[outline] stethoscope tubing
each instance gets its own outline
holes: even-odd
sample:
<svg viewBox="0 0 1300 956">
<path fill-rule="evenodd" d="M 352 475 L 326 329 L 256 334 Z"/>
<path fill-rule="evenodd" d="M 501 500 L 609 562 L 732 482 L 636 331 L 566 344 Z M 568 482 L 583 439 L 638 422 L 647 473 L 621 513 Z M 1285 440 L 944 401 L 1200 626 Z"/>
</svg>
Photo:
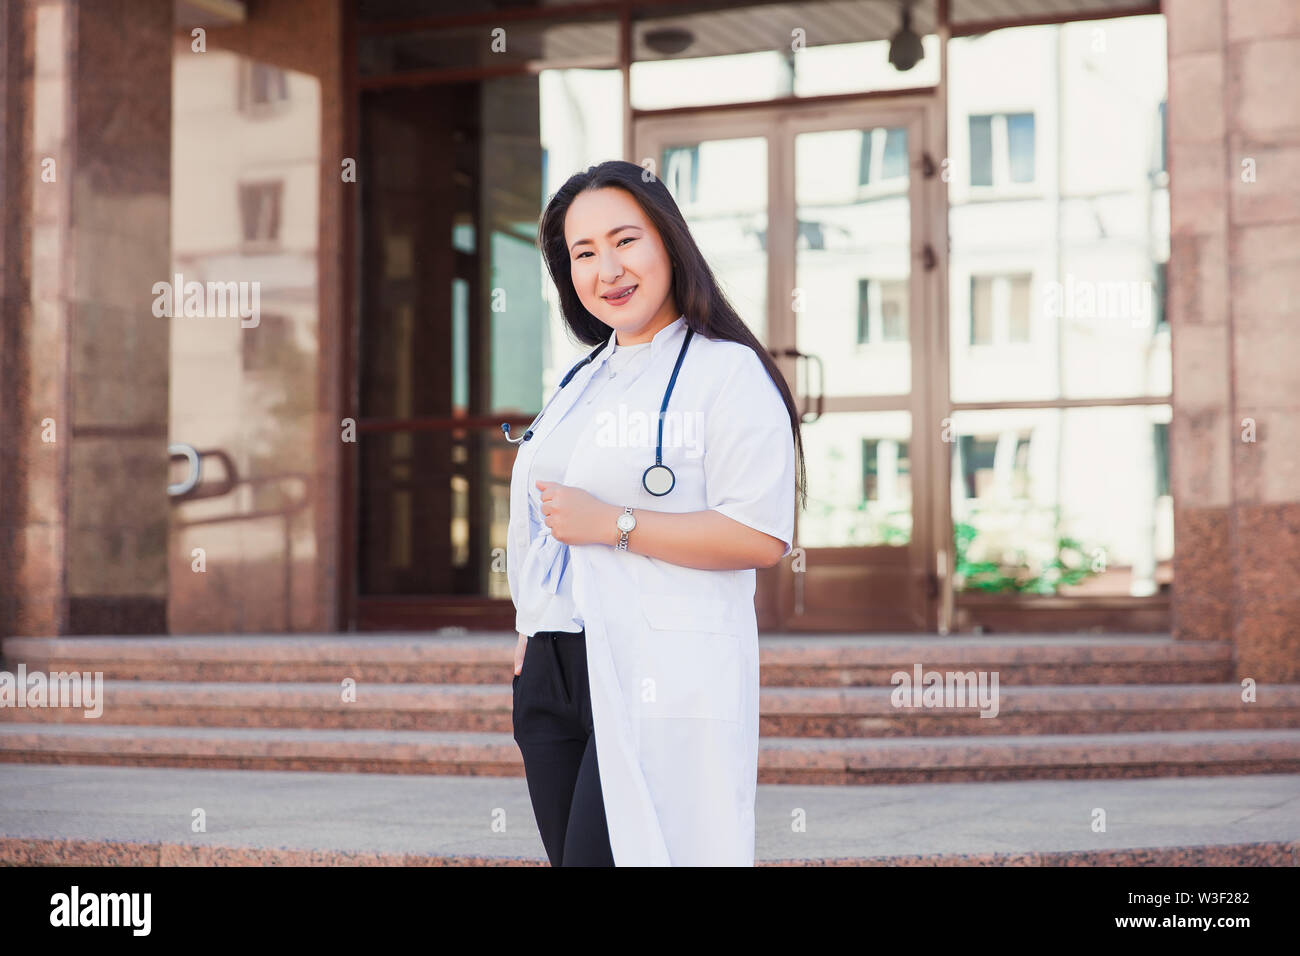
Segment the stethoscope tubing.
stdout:
<svg viewBox="0 0 1300 956">
<path fill-rule="evenodd" d="M 675 476 L 669 467 L 662 465 L 662 447 L 663 423 L 670 398 L 694 330 L 688 327 L 661 404 L 661 408 L 659 413 L 655 462 L 643 475 L 643 485 L 649 493 L 659 496 L 667 494 L 675 484 Z M 530 439 L 537 424 L 555 399 L 581 368 L 592 361 L 607 343 L 602 343 L 570 369 L 561 382 L 559 387 L 547 402 L 522 436 L 517 439 L 509 437 L 510 425 L 504 422 L 501 426 L 507 441 L 513 444 L 519 444 Z M 652 491 L 648 484 L 647 477 L 654 468 L 663 468 L 668 474 L 670 483 L 666 491 L 660 492 Z"/>
</svg>

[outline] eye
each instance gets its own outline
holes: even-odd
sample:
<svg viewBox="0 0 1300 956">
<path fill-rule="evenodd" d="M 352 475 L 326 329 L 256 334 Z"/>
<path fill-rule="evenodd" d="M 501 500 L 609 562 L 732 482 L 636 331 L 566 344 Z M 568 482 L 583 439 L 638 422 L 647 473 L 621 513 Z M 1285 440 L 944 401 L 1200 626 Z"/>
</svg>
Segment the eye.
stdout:
<svg viewBox="0 0 1300 956">
<path fill-rule="evenodd" d="M 633 241 L 640 237 L 628 236 L 620 240 L 615 246 L 619 246 L 624 241 Z M 589 251 L 585 251 L 575 256 L 575 261 L 580 259 L 589 254 Z"/>
</svg>

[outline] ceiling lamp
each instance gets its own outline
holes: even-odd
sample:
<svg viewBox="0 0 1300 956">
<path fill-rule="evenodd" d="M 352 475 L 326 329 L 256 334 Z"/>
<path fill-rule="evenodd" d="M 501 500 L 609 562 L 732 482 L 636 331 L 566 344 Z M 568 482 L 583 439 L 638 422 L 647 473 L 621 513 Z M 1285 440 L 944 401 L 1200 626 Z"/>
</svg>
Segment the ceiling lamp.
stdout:
<svg viewBox="0 0 1300 956">
<path fill-rule="evenodd" d="M 913 30 L 911 24 L 911 2 L 905 2 L 902 9 L 902 20 L 900 29 L 891 37 L 888 60 L 899 72 L 905 72 L 913 68 L 924 56 L 921 39 Z"/>
</svg>

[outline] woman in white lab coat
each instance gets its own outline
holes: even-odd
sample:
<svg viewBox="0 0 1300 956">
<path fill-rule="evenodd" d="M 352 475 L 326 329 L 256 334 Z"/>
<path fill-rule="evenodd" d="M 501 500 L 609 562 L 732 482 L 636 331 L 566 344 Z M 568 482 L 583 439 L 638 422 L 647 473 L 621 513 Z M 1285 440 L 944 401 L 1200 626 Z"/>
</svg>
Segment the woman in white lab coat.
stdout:
<svg viewBox="0 0 1300 956">
<path fill-rule="evenodd" d="M 553 866 L 610 861 L 620 865 L 753 865 L 759 678 L 754 596 L 755 568 L 774 566 L 791 552 L 796 499 L 806 496 L 798 408 L 777 366 L 723 295 L 666 186 L 640 166 L 612 160 L 573 176 L 553 195 L 541 219 L 539 240 L 565 322 L 575 338 L 593 349 L 554 392 L 520 444 L 512 475 L 507 567 L 516 620 L 514 730 L 523 754 L 534 810 Z"/>
</svg>

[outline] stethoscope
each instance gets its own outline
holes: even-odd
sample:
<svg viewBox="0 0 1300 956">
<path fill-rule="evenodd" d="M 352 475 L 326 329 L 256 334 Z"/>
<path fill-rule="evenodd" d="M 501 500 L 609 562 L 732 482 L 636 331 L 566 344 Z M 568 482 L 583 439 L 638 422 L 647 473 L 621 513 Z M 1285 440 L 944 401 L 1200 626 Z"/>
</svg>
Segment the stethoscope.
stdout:
<svg viewBox="0 0 1300 956">
<path fill-rule="evenodd" d="M 643 475 L 643 486 L 651 495 L 662 496 L 668 494 L 675 485 L 675 476 L 671 469 L 662 463 L 662 440 L 664 415 L 689 343 L 694 332 L 688 327 L 663 399 L 659 416 L 655 464 L 647 468 Z M 582 367 L 591 362 L 608 343 L 602 343 L 571 369 L 562 380 L 556 392 L 547 402 L 521 438 L 510 438 L 510 423 L 503 423 L 501 427 L 508 442 L 518 444 L 528 440 L 533 436 L 535 427 L 559 393 Z"/>
</svg>

